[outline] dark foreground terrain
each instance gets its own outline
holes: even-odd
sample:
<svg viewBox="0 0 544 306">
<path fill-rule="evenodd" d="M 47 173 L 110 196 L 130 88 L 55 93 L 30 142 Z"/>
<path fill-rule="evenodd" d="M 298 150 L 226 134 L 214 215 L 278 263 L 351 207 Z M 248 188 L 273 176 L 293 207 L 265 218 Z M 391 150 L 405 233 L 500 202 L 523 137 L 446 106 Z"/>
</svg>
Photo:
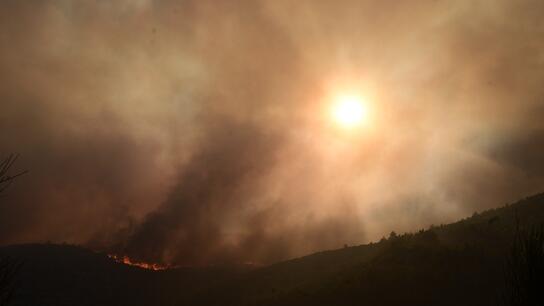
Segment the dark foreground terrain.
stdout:
<svg viewBox="0 0 544 306">
<path fill-rule="evenodd" d="M 528 227 L 544 223 L 544 193 L 501 208 L 490 210 L 455 223 L 418 232 L 401 235 L 392 234 L 389 238 L 376 243 L 323 252 L 261 268 L 235 267 L 181 268 L 159 271 L 152 271 L 116 263 L 105 255 L 74 246 L 58 245 L 20 245 L 0 248 L 0 255 L 23 262 L 15 281 L 16 292 L 11 305 L 104 305 L 363 305 L 501 305 L 505 289 L 505 263 L 518 227 Z"/>
</svg>

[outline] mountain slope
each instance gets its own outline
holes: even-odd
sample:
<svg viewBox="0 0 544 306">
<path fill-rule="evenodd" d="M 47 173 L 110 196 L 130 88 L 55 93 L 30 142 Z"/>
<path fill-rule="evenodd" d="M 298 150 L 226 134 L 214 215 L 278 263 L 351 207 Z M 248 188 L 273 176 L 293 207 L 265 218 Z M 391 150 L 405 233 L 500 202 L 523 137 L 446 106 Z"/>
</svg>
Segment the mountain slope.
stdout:
<svg viewBox="0 0 544 306">
<path fill-rule="evenodd" d="M 103 255 L 72 246 L 38 245 L 16 246 L 0 248 L 0 253 L 24 260 L 24 265 L 19 276 L 19 289 L 15 305 L 382 305 L 496 305 L 503 285 L 503 263 L 517 226 L 528 226 L 544 223 L 544 193 L 501 208 L 490 210 L 452 224 L 432 228 L 417 233 L 391 237 L 381 242 L 319 253 L 253 270 L 235 268 L 175 269 L 164 271 L 149 271 L 116 263 Z"/>
<path fill-rule="evenodd" d="M 503 265 L 517 226 L 528 226 L 544 223 L 544 195 L 540 194 L 523 200 L 515 204 L 487 211 L 449 225 L 434 227 L 426 231 L 394 237 L 382 242 L 320 253 L 267 267 L 245 276 L 236 283 L 216 289 L 213 294 L 205 293 L 206 305 L 328 305 L 332 304 L 355 305 L 496 305 L 503 285 Z"/>
</svg>

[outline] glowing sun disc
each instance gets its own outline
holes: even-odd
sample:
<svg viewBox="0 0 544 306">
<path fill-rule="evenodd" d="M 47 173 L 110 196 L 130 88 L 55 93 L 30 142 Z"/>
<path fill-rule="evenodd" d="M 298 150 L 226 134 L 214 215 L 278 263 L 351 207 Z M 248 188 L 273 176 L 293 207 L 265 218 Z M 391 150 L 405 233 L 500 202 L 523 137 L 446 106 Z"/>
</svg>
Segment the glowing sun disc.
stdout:
<svg viewBox="0 0 544 306">
<path fill-rule="evenodd" d="M 353 95 L 344 95 L 336 98 L 332 110 L 332 114 L 335 121 L 339 124 L 344 127 L 353 127 L 362 124 L 366 120 L 367 116 L 367 111 L 366 106 L 364 102 L 360 97 Z"/>
</svg>

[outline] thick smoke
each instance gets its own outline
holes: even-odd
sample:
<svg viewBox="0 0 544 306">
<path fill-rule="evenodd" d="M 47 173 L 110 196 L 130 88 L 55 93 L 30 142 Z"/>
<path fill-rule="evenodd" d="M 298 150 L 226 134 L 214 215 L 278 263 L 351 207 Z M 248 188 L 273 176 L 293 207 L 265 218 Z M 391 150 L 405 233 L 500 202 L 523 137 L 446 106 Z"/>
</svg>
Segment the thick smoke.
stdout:
<svg viewBox="0 0 544 306">
<path fill-rule="evenodd" d="M 541 157 L 544 153 L 544 39 L 544 2 L 535 0 L 419 1 L 394 2 L 374 1 L 122 1 L 3 1 L 0 5 L 0 154 L 19 153 L 18 168 L 31 170 L 0 197 L 0 243 L 69 242 L 126 254 L 139 259 L 188 265 L 228 262 L 272 262 L 319 250 L 375 240 L 391 231 L 411 231 L 436 223 L 447 222 L 543 190 L 544 169 Z M 328 103 L 333 92 L 356 89 L 366 95 L 372 108 L 372 121 L 369 127 L 357 132 L 340 130 L 328 117 Z"/>
</svg>

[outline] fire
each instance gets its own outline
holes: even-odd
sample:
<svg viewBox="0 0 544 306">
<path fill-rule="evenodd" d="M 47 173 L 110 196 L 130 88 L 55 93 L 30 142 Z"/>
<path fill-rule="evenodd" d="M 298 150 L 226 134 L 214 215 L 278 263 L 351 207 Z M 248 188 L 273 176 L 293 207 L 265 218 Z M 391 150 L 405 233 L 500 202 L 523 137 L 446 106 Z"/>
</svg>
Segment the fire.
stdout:
<svg viewBox="0 0 544 306">
<path fill-rule="evenodd" d="M 168 269 L 173 267 L 168 265 L 164 265 L 156 263 L 155 263 L 138 262 L 131 259 L 127 256 L 126 255 L 122 256 L 117 255 L 113 254 L 109 254 L 108 257 L 119 263 L 120 263 L 145 269 L 157 271 L 164 270 Z"/>
</svg>

